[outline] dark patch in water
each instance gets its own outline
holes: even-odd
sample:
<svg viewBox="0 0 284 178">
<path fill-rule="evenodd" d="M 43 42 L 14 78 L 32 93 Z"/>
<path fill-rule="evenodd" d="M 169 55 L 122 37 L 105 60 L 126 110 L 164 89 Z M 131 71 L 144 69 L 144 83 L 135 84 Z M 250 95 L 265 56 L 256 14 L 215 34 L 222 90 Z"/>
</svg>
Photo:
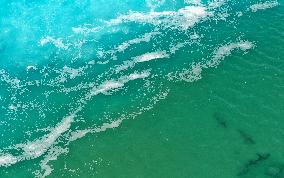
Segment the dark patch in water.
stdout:
<svg viewBox="0 0 284 178">
<path fill-rule="evenodd" d="M 270 156 L 270 154 L 268 153 L 263 154 L 257 153 L 256 156 L 257 154 L 257 158 L 255 159 L 250 160 L 245 164 L 243 168 L 238 174 L 238 176 L 243 176 L 247 174 L 248 174 L 248 173 L 252 167 L 254 167 L 258 165 L 269 158 Z"/>
<path fill-rule="evenodd" d="M 265 174 L 266 175 L 272 178 L 284 178 L 284 166 L 283 164 L 275 165 L 275 164 L 270 166 L 266 169 Z"/>
<path fill-rule="evenodd" d="M 252 145 L 250 144 L 255 144 L 255 141 L 254 140 L 250 135 L 243 131 L 239 129 L 238 128 L 238 132 L 243 140 L 245 144 Z"/>
<path fill-rule="evenodd" d="M 213 118 L 217 121 L 218 125 L 222 127 L 223 128 L 227 128 L 228 126 L 226 121 L 219 113 L 215 112 L 213 115 Z"/>
</svg>

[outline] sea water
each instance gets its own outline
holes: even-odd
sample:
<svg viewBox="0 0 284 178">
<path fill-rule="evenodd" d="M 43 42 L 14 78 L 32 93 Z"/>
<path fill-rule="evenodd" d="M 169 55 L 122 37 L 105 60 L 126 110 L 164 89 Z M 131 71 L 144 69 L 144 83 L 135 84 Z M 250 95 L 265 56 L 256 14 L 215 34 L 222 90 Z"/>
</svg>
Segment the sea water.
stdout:
<svg viewBox="0 0 284 178">
<path fill-rule="evenodd" d="M 284 94 L 283 90 L 284 84 L 283 60 L 284 52 L 284 15 L 283 0 L 207 0 L 124 0 L 95 0 L 77 1 L 65 0 L 11 1 L 1 0 L 0 5 L 0 134 L 0 177 L 6 178 L 39 177 L 150 177 L 233 178 L 237 177 L 252 178 L 276 178 L 284 177 Z"/>
</svg>

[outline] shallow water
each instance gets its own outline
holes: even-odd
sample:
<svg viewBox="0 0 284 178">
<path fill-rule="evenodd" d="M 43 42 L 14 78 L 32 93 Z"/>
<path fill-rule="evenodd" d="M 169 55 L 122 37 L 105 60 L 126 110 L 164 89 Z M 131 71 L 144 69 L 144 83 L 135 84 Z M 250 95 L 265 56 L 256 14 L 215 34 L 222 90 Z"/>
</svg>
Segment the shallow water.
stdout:
<svg viewBox="0 0 284 178">
<path fill-rule="evenodd" d="M 1 110 L 0 123 L 0 177 L 172 177 L 223 178 L 233 177 L 256 178 L 284 177 L 284 130 L 283 118 L 284 110 L 284 74 L 282 70 L 284 51 L 284 10 L 282 1 L 270 1 L 248 0 L 240 2 L 233 0 L 221 1 L 187 1 L 153 0 L 120 2 L 116 1 L 25 1 L 0 1 L 0 91 Z"/>
</svg>

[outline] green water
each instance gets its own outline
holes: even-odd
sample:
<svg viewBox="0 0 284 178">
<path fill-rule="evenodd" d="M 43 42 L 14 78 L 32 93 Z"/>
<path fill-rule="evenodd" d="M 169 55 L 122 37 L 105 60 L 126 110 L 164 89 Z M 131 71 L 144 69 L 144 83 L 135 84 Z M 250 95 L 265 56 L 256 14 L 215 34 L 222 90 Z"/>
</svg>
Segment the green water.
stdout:
<svg viewBox="0 0 284 178">
<path fill-rule="evenodd" d="M 22 11 L 10 15 L 2 11 L 4 17 L 0 24 L 11 34 L 1 32 L 0 50 L 1 54 L 1 109 L 0 176 L 4 178 L 41 177 L 95 177 L 198 178 L 284 178 L 284 123 L 282 122 L 284 113 L 284 60 L 284 10 L 282 1 L 248 1 L 225 1 L 219 6 L 210 9 L 209 2 L 202 1 L 203 5 L 190 3 L 195 7 L 206 7 L 209 14 L 203 16 L 198 8 L 197 16 L 189 16 L 188 24 L 197 19 L 196 23 L 183 30 L 184 19 L 174 15 L 157 16 L 161 23 L 150 21 L 148 15 L 151 11 L 162 12 L 176 12 L 186 6 L 186 1 L 147 1 L 140 4 L 133 1 L 125 3 L 113 1 L 113 8 L 106 1 L 90 1 L 82 3 L 70 1 L 38 2 L 31 3 L 18 1 L 23 10 L 41 9 L 48 4 L 47 12 L 54 12 L 55 16 L 46 15 L 48 23 L 38 24 L 37 15 L 33 18 L 35 22 L 22 18 L 24 24 L 32 24 L 33 30 L 23 33 L 13 24 L 8 28 L 9 20 Z M 135 12 L 142 12 L 146 20 L 129 16 L 117 25 L 104 27 L 101 31 L 78 34 L 70 28 L 79 26 L 88 30 L 101 25 L 102 21 L 91 19 L 119 19 L 119 15 L 129 13 L 129 9 Z M 132 42 L 128 40 L 139 38 L 144 33 L 156 33 L 148 40 Z M 117 44 L 129 43 L 128 49 L 115 51 Z M 83 13 L 72 21 L 67 18 L 79 13 Z M 31 39 L 25 39 L 31 32 L 37 32 Z M 15 85 L 13 78 L 19 78 L 20 86 Z M 25 69 L 29 65 L 34 65 L 36 69 Z M 13 48 L 21 50 L 16 54 L 12 53 Z M 97 61 L 109 62 L 105 64 L 98 64 Z M 16 6 L 3 1 L 9 7 Z M 62 26 L 56 26 L 55 22 L 61 22 Z M 40 80 L 40 84 L 29 83 Z M 37 30 L 37 24 L 44 30 Z M 33 50 L 21 49 L 27 46 Z M 150 2 L 157 6 L 154 10 Z M 100 55 L 101 50 L 105 52 L 104 56 Z M 78 46 L 78 42 L 82 42 L 83 46 Z M 124 67 L 120 72 L 118 67 Z M 91 64 L 94 59 L 96 64 Z"/>
</svg>

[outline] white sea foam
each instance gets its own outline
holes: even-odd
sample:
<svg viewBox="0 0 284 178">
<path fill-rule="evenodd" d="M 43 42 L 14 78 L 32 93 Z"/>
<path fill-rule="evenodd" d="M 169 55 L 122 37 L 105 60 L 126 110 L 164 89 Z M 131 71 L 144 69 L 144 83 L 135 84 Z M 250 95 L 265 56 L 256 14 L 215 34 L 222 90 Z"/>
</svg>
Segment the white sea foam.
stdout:
<svg viewBox="0 0 284 178">
<path fill-rule="evenodd" d="M 201 0 L 184 0 L 184 3 L 187 4 L 201 5 L 202 5 Z"/>
<path fill-rule="evenodd" d="M 48 153 L 40 163 L 40 166 L 43 171 L 43 173 L 40 171 L 34 171 L 35 177 L 42 178 L 43 178 L 51 174 L 53 170 L 53 168 L 49 165 L 47 164 L 51 161 L 57 160 L 58 156 L 59 156 L 65 153 L 65 154 L 68 153 L 68 148 L 64 148 L 57 146 L 52 146 L 48 151 Z"/>
<path fill-rule="evenodd" d="M 165 2 L 165 0 L 146 0 L 146 3 L 148 7 L 149 7 L 151 11 L 153 11 L 157 8 L 164 4 Z"/>
<path fill-rule="evenodd" d="M 211 9 L 215 9 L 220 7 L 228 0 L 215 0 L 211 1 L 208 5 L 209 8 Z"/>
<path fill-rule="evenodd" d="M 138 112 L 136 112 L 126 115 L 128 114 L 122 114 L 122 116 L 110 122 L 107 122 L 98 127 L 83 130 L 79 130 L 71 132 L 68 138 L 69 141 L 65 144 L 69 145 L 72 142 L 85 136 L 86 134 L 91 133 L 96 133 L 103 132 L 109 129 L 113 129 L 119 127 L 123 121 L 123 120 L 131 118 L 134 118 L 139 115 L 146 111 L 147 111 L 153 108 L 156 103 L 163 99 L 165 99 L 169 92 L 169 90 L 166 90 L 166 92 L 159 93 L 157 96 L 153 97 L 149 106 L 140 108 Z M 68 152 L 68 150 L 69 149 L 56 146 L 52 146 L 48 151 L 47 155 L 43 159 L 40 164 L 42 170 L 40 171 L 35 172 L 37 178 L 38 177 L 45 177 L 51 174 L 51 173 L 53 169 L 48 165 L 49 161 L 56 160 L 59 155 L 63 154 Z M 134 80 L 148 77 L 149 76 L 149 72 L 145 71 L 141 73 L 133 73 L 127 76 L 123 76 L 118 79 L 122 84 L 132 80 Z M 105 83 L 101 85 L 95 94 L 96 95 L 102 92 L 103 92 L 122 86 L 121 84 L 110 84 L 109 86 L 109 81 L 106 81 Z M 89 97 L 85 97 L 86 100 L 91 98 Z M 94 96 L 93 94 L 91 97 Z"/>
<path fill-rule="evenodd" d="M 108 81 L 104 83 L 98 87 L 93 89 L 92 93 L 90 94 L 93 96 L 94 96 L 100 93 L 107 94 L 105 93 L 113 89 L 120 88 L 125 85 L 124 84 L 124 83 L 117 81 Z"/>
<path fill-rule="evenodd" d="M 40 42 L 41 46 L 43 46 L 49 43 L 53 44 L 54 46 L 60 49 L 68 50 L 67 49 L 69 48 L 70 44 L 64 44 L 61 38 L 55 39 L 49 36 L 46 37 L 41 39 Z"/>
<path fill-rule="evenodd" d="M 119 127 L 122 122 L 124 119 L 125 118 L 120 118 L 118 119 L 108 123 L 103 123 L 102 126 L 93 128 L 92 129 L 78 130 L 71 132 L 69 138 L 69 142 L 72 142 L 85 136 L 86 134 L 91 133 L 97 133 L 106 131 L 108 129 L 113 129 Z"/>
<path fill-rule="evenodd" d="M 87 96 L 86 98 L 89 98 L 96 95 L 101 94 L 99 93 L 106 94 L 111 90 L 123 87 L 127 82 L 138 79 L 142 79 L 147 77 L 151 74 L 147 71 L 145 71 L 141 73 L 134 73 L 127 76 L 123 76 L 116 80 L 112 80 L 104 82 L 104 83 L 97 87 L 92 88 L 91 92 Z"/>
<path fill-rule="evenodd" d="M 113 129 L 119 127 L 123 121 L 130 118 L 134 118 L 139 115 L 146 111 L 147 111 L 153 108 L 155 104 L 161 100 L 165 99 L 167 96 L 170 90 L 168 89 L 164 92 L 162 92 L 153 97 L 149 106 L 145 107 L 141 107 L 138 111 L 127 115 L 128 114 L 122 114 L 121 117 L 120 117 L 113 121 L 104 123 L 101 126 L 92 128 L 93 129 L 79 130 L 71 133 L 71 134 L 69 138 L 69 141 L 73 141 L 83 137 L 87 134 L 90 133 L 96 133 L 103 132 L 109 129 Z M 134 74 L 129 78 L 135 79 L 140 78 L 140 75 Z"/>
<path fill-rule="evenodd" d="M 200 38 L 200 37 L 197 33 L 193 33 L 195 34 L 190 35 L 190 39 L 192 40 L 196 40 Z"/>
<path fill-rule="evenodd" d="M 72 115 L 66 117 L 47 135 L 46 135 L 40 139 L 38 139 L 32 142 L 29 142 L 25 144 L 21 144 L 17 145 L 18 148 L 22 148 L 22 150 L 26 153 L 24 154 L 26 158 L 36 158 L 40 156 L 47 151 L 48 148 L 53 145 L 56 140 L 65 132 L 71 127 L 71 124 L 74 120 L 75 115 L 72 114 Z"/>
<path fill-rule="evenodd" d="M 145 62 L 156 59 L 167 58 L 169 58 L 169 53 L 168 55 L 166 51 L 160 51 L 156 52 L 146 53 L 140 56 L 135 57 L 134 60 L 134 61 L 138 63 Z"/>
<path fill-rule="evenodd" d="M 97 87 L 91 88 L 89 93 L 79 101 L 80 105 L 73 113 L 66 117 L 52 129 L 50 129 L 50 133 L 45 135 L 44 136 L 33 141 L 29 141 L 21 144 L 17 144 L 4 150 L 15 149 L 24 152 L 20 155 L 15 156 L 11 154 L 0 154 L 0 166 L 9 166 L 18 162 L 37 158 L 47 153 L 46 157 L 41 162 L 42 169 L 46 172 L 42 175 L 37 173 L 40 177 L 44 177 L 50 174 L 52 170 L 52 168 L 46 164 L 51 160 L 55 160 L 57 157 L 59 155 L 66 152 L 67 150 L 57 146 L 55 146 L 59 137 L 60 137 L 65 133 L 70 130 L 71 125 L 78 112 L 81 111 L 85 103 L 93 97 L 101 93 L 106 94 L 112 90 L 114 90 L 123 87 L 127 82 L 148 77 L 150 75 L 149 71 L 144 71 L 140 73 L 136 72 L 129 75 L 123 76 L 116 80 L 112 80 L 106 81 Z M 120 125 L 118 120 L 108 124 L 104 124 L 100 129 L 96 128 L 96 132 L 102 131 Z M 73 141 L 82 137 L 90 131 L 86 130 L 85 132 L 81 132 L 73 133 L 68 140 Z"/>
<path fill-rule="evenodd" d="M 240 42 L 226 44 L 216 49 L 214 53 L 212 58 L 209 60 L 204 62 L 192 63 L 189 69 L 183 69 L 182 72 L 173 73 L 169 73 L 168 75 L 168 79 L 171 80 L 181 80 L 189 82 L 193 82 L 198 80 L 202 78 L 201 74 L 204 69 L 208 68 L 217 67 L 225 57 L 231 55 L 232 51 L 236 49 L 239 49 L 245 52 L 250 49 L 254 47 L 254 43 L 247 41 L 238 41 Z"/>
<path fill-rule="evenodd" d="M 96 63 L 96 61 L 94 60 L 92 60 L 87 63 L 90 65 L 95 65 Z"/>
<path fill-rule="evenodd" d="M 17 158 L 12 155 L 8 154 L 1 155 L 0 153 L 0 167 L 5 166 L 3 167 L 7 167 L 11 165 L 16 163 L 18 161 Z"/>
<path fill-rule="evenodd" d="M 107 61 L 97 61 L 97 64 L 102 65 L 108 64 L 109 62 L 109 60 L 105 60 Z"/>
<path fill-rule="evenodd" d="M 101 28 L 99 27 L 90 28 L 86 27 L 72 27 L 72 31 L 77 34 L 82 34 L 86 35 L 90 33 L 94 33 L 99 31 Z"/>
<path fill-rule="evenodd" d="M 70 142 L 74 141 L 83 137 L 90 132 L 90 129 L 86 129 L 84 130 L 78 130 L 71 132 L 69 139 Z"/>
<path fill-rule="evenodd" d="M 123 62 L 123 64 L 115 67 L 115 72 L 118 73 L 129 68 L 130 68 L 134 67 L 137 63 L 141 63 L 146 62 L 157 59 L 168 58 L 171 56 L 165 51 L 157 51 L 155 52 L 151 52 L 143 54 L 139 56 L 133 57 L 132 60 L 128 60 Z"/>
<path fill-rule="evenodd" d="M 279 5 L 279 2 L 277 1 L 266 1 L 266 2 L 255 4 L 250 6 L 250 10 L 253 12 L 255 12 L 259 10 L 263 10 L 275 7 Z"/>
<path fill-rule="evenodd" d="M 124 120 L 132 118 L 133 119 L 139 115 L 140 115 L 146 111 L 148 111 L 154 107 L 159 101 L 165 99 L 169 92 L 168 88 L 166 91 L 159 93 L 151 99 L 151 101 L 149 105 L 148 106 L 139 108 L 138 111 L 131 113 L 127 114 L 125 113 L 120 116 L 120 117 L 113 121 L 104 123 L 100 126 L 88 129 L 82 130 L 73 131 L 69 136 L 69 141 L 65 144 L 69 145 L 72 142 L 85 136 L 86 134 L 91 133 L 98 133 L 107 131 L 109 129 L 114 129 L 120 126 L 121 124 Z M 50 165 L 48 165 L 49 161 L 56 160 L 59 155 L 68 153 L 68 148 L 64 148 L 57 146 L 52 146 L 48 151 L 41 163 L 40 162 L 41 170 L 37 171 L 34 172 L 37 178 L 38 177 L 45 177 L 51 174 L 51 173 L 53 169 Z M 140 78 L 138 74 L 134 74 L 129 77 L 129 78 L 135 79 Z"/>
<path fill-rule="evenodd" d="M 155 36 L 161 34 L 160 32 L 148 32 L 150 33 L 145 33 L 145 34 L 136 38 L 126 41 L 122 43 L 110 50 L 106 51 L 99 51 L 97 56 L 101 58 L 104 57 L 108 54 L 112 56 L 111 57 L 112 59 L 116 59 L 116 54 L 120 52 L 124 52 L 127 49 L 132 45 L 141 43 L 142 42 L 148 42 Z"/>
<path fill-rule="evenodd" d="M 37 70 L 37 67 L 32 65 L 30 65 L 26 67 L 27 72 L 28 71 L 33 70 Z"/>
<path fill-rule="evenodd" d="M 4 69 L 0 69 L 0 80 L 10 85 L 11 88 L 19 88 L 21 87 L 20 82 L 21 82 L 18 78 L 14 78 L 10 76 L 8 72 L 7 73 Z"/>
<path fill-rule="evenodd" d="M 198 80 L 202 78 L 201 75 L 203 69 L 201 64 L 199 63 L 195 64 L 194 62 L 191 66 L 191 68 L 184 70 L 180 73 L 179 72 L 178 77 L 184 81 L 189 82 L 193 82 Z"/>
<path fill-rule="evenodd" d="M 185 4 L 191 4 L 176 11 L 164 11 L 158 12 L 153 10 L 147 13 L 131 11 L 127 14 L 118 16 L 118 17 L 109 21 L 106 21 L 106 24 L 110 26 L 118 25 L 122 23 L 134 22 L 144 24 L 150 24 L 155 26 L 158 28 L 166 29 L 168 28 L 173 29 L 186 30 L 192 27 L 199 22 L 205 19 L 209 16 L 213 16 L 213 11 L 211 11 L 220 7 L 224 4 L 226 0 L 214 0 L 209 3 L 207 7 L 202 4 L 200 0 L 185 0 Z"/>
<path fill-rule="evenodd" d="M 91 131 L 93 132 L 103 132 L 107 130 L 108 129 L 113 129 L 119 127 L 123 120 L 124 119 L 120 119 L 116 120 L 112 122 L 108 123 L 104 123 L 101 127 L 95 128 Z"/>
<path fill-rule="evenodd" d="M 9 166 L 13 164 L 15 164 L 20 161 L 33 159 L 37 158 L 47 152 L 48 150 L 55 142 L 60 136 L 70 128 L 71 124 L 74 120 L 75 115 L 71 115 L 67 117 L 66 117 L 54 128 L 52 130 L 49 134 L 46 135 L 41 138 L 34 141 L 21 144 L 18 144 L 13 147 L 10 148 L 13 149 L 20 149 L 23 151 L 22 155 L 16 156 L 14 156 L 10 154 L 5 154 L 0 156 L 0 167 L 3 166 Z"/>
<path fill-rule="evenodd" d="M 77 69 L 65 66 L 64 65 L 62 73 L 63 72 L 64 74 L 68 74 L 71 80 L 72 79 L 73 79 L 83 74 L 86 67 L 77 68 Z"/>
<path fill-rule="evenodd" d="M 173 11 L 151 12 L 147 13 L 135 12 L 130 12 L 129 14 L 120 16 L 107 22 L 108 25 L 118 25 L 122 23 L 133 22 L 135 22 L 145 24 L 150 24 L 163 28 L 167 28 L 180 29 L 185 30 L 193 26 L 198 22 L 208 16 L 208 13 L 206 8 L 202 6 L 187 6 L 183 8 L 182 8 L 177 11 Z"/>
<path fill-rule="evenodd" d="M 231 54 L 233 50 L 237 49 L 241 49 L 242 51 L 246 51 L 254 47 L 254 44 L 252 42 L 246 41 L 241 41 L 236 43 L 232 43 L 219 47 L 214 53 L 214 55 L 212 59 L 206 62 L 206 64 L 202 67 L 217 67 L 219 64 L 223 59 Z"/>
<path fill-rule="evenodd" d="M 54 85 L 59 83 L 63 83 L 67 81 L 69 80 L 67 79 L 73 79 L 80 76 L 84 75 L 85 70 L 89 67 L 88 65 L 77 68 L 75 68 L 69 67 L 65 65 L 62 69 L 54 69 L 52 70 L 58 74 L 57 78 L 56 76 L 53 80 L 50 81 L 54 87 Z"/>
<path fill-rule="evenodd" d="M 243 12 L 240 11 L 235 14 L 239 17 L 243 16 Z"/>
<path fill-rule="evenodd" d="M 132 39 L 128 41 L 124 42 L 118 46 L 117 45 L 117 50 L 118 52 L 122 52 L 124 51 L 132 45 L 134 44 L 138 44 L 142 42 L 149 42 L 153 36 L 160 34 L 162 33 L 159 32 L 149 32 L 151 33 L 146 33 L 142 36 L 137 38 Z"/>
</svg>

